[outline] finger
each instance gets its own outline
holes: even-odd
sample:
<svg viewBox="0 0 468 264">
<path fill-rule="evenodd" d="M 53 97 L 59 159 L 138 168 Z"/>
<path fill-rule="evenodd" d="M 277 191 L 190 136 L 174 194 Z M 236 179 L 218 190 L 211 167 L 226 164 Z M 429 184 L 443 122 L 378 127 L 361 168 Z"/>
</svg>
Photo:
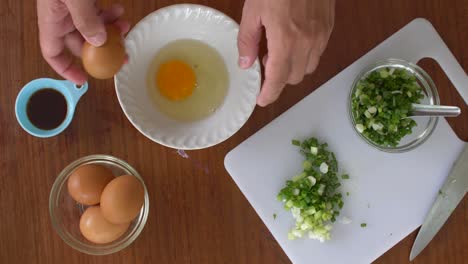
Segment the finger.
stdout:
<svg viewBox="0 0 468 264">
<path fill-rule="evenodd" d="M 65 46 L 70 50 L 73 55 L 77 57 L 81 57 L 81 53 L 83 44 L 85 40 L 83 38 L 79 31 L 75 31 L 65 35 L 64 42 L 65 40 Z M 114 24 L 115 25 L 118 27 L 122 34 L 123 34 L 127 33 L 130 27 L 128 23 L 129 22 L 117 20 Z M 122 22 L 118 25 L 115 24 L 117 24 L 117 22 Z"/>
<path fill-rule="evenodd" d="M 53 35 L 54 36 L 63 36 L 77 29 L 76 28 L 67 9 L 63 5 L 62 3 L 42 3 L 45 2 L 51 2 L 48 0 L 43 1 L 39 0 L 37 6 L 39 31 L 43 31 L 45 36 Z M 55 8 L 51 8 L 52 5 Z"/>
<path fill-rule="evenodd" d="M 268 54 L 265 54 L 265 55 L 262 60 L 262 63 L 264 67 L 267 65 L 268 59 Z"/>
<path fill-rule="evenodd" d="M 308 60 L 310 52 L 311 51 L 309 51 L 304 54 L 304 49 L 299 49 L 301 48 L 297 49 L 294 49 L 294 54 L 292 60 L 292 65 L 290 74 L 288 78 L 288 83 L 291 84 L 295 85 L 303 81 L 304 76 L 306 73 L 306 69 L 308 65 Z"/>
<path fill-rule="evenodd" d="M 107 36 L 102 18 L 98 15 L 98 11 L 94 5 L 94 1 L 90 0 L 81 0 L 77 1 L 73 0 L 68 0 L 64 2 L 68 8 L 75 26 L 85 39 L 91 44 L 95 46 L 100 46 L 104 44 L 106 40 Z"/>
<path fill-rule="evenodd" d="M 53 69 L 64 78 L 76 84 L 83 85 L 86 81 L 86 74 L 79 68 L 73 64 L 73 58 L 65 53 L 61 53 L 54 57 L 45 57 L 46 60 Z"/>
<path fill-rule="evenodd" d="M 83 37 L 81 35 L 77 30 L 66 35 L 64 41 L 65 41 L 65 45 L 71 52 L 74 56 L 79 57 L 81 56 L 81 52 L 84 41 Z"/>
<path fill-rule="evenodd" d="M 65 53 L 65 41 L 64 37 L 58 37 L 54 36 L 44 33 L 44 31 L 40 31 L 40 45 L 42 53 L 44 58 L 55 71 L 63 77 L 77 84 L 83 84 L 86 80 L 86 74 L 82 70 L 77 67 L 73 65 L 73 59 L 71 55 Z"/>
<path fill-rule="evenodd" d="M 320 57 L 320 55 L 316 52 L 311 52 L 311 54 L 309 58 L 308 63 L 306 70 L 306 74 L 310 74 L 314 72 L 317 68 L 319 63 Z"/>
<path fill-rule="evenodd" d="M 261 39 L 262 30 L 262 26 L 260 21 L 260 17 L 254 12 L 254 8 L 251 7 L 253 1 L 246 1 L 244 5 L 242 17 L 237 41 L 239 53 L 239 66 L 244 69 L 250 68 L 255 61 L 258 55 L 259 43 Z"/>
<path fill-rule="evenodd" d="M 320 37 L 316 37 L 317 41 L 313 46 L 309 56 L 308 57 L 308 62 L 306 70 L 306 74 L 310 74 L 314 72 L 318 66 L 320 59 L 320 58 L 326 47 L 328 39 L 322 36 L 318 36 Z"/>
<path fill-rule="evenodd" d="M 81 35 L 77 30 L 66 35 L 65 34 L 64 42 L 65 40 L 65 45 L 71 52 L 74 56 L 79 57 L 81 56 L 81 52 L 84 41 L 85 41 Z M 122 33 L 123 34 L 127 33 L 130 27 L 128 23 L 124 21 L 118 21 L 114 23 L 114 25 L 118 22 L 122 22 L 122 24 L 117 26 Z"/>
<path fill-rule="evenodd" d="M 265 73 L 265 79 L 260 94 L 257 99 L 257 104 L 260 106 L 265 106 L 275 101 L 279 96 L 286 85 L 291 68 L 291 62 L 287 51 L 288 49 L 284 39 L 279 36 L 268 36 L 268 32 L 267 30 L 268 59 L 266 60 Z"/>
<path fill-rule="evenodd" d="M 119 19 L 124 13 L 124 9 L 122 5 L 118 4 L 114 4 L 108 9 L 101 12 L 100 16 L 106 25 L 107 24 L 112 24 L 117 27 L 122 34 L 122 35 L 127 34 L 130 28 L 130 24 L 126 21 Z"/>
<path fill-rule="evenodd" d="M 257 104 L 264 107 L 272 103 L 277 100 L 285 86 L 286 85 L 289 72 L 289 69 L 278 65 L 274 65 L 275 61 L 273 57 L 268 60 L 265 70 L 265 78 L 260 94 L 257 99 Z"/>
<path fill-rule="evenodd" d="M 124 13 L 124 9 L 122 5 L 118 4 L 114 4 L 109 8 L 107 9 L 102 11 L 99 15 L 106 25 L 114 22 L 121 17 Z"/>
<path fill-rule="evenodd" d="M 130 26 L 129 22 L 121 20 L 118 20 L 113 23 L 113 25 L 114 25 L 118 28 L 122 35 L 125 35 L 130 30 Z"/>
</svg>

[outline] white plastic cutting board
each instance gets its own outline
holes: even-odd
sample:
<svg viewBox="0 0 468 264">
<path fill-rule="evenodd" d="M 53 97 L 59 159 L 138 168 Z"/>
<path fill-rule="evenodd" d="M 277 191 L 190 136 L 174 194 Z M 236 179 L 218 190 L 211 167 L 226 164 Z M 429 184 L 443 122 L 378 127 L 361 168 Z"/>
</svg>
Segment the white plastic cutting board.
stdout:
<svg viewBox="0 0 468 264">
<path fill-rule="evenodd" d="M 453 163 L 461 151 L 464 143 L 457 137 L 444 118 L 440 120 L 432 136 L 421 146 L 409 152 L 401 154 L 384 153 L 369 146 L 355 133 L 348 118 L 347 107 L 347 98 L 352 81 L 363 68 L 377 61 L 388 58 L 398 58 L 416 62 L 425 57 L 431 57 L 437 60 L 466 102 L 468 101 L 468 77 L 430 23 L 424 19 L 416 19 L 351 65 L 226 155 L 225 164 L 226 168 L 234 180 L 293 263 L 370 263 L 422 224 L 424 218 L 436 196 Z M 340 168 L 349 173 L 351 180 L 343 180 L 342 193 L 350 192 L 350 196 L 344 195 L 345 204 L 340 215 L 351 219 L 352 223 L 346 225 L 336 222 L 332 234 L 332 240 L 324 243 L 309 239 L 287 240 L 287 233 L 294 224 L 291 213 L 284 210 L 282 203 L 276 200 L 277 193 L 284 185 L 286 180 L 300 172 L 303 158 L 299 153 L 297 147 L 291 145 L 291 139 L 302 139 L 313 136 L 328 143 L 331 150 L 335 152 Z M 360 223 L 368 223 L 366 228 L 361 228 Z M 277 219 L 273 218 L 273 213 L 277 213 Z"/>
</svg>

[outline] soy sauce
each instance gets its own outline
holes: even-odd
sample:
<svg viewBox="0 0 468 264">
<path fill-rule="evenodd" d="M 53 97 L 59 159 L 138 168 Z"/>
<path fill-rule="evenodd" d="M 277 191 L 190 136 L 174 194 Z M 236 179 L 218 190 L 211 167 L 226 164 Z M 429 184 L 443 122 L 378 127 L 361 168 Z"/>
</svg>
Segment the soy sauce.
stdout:
<svg viewBox="0 0 468 264">
<path fill-rule="evenodd" d="M 28 118 L 32 124 L 36 127 L 40 129 L 47 130 L 51 130 L 56 128 L 62 124 L 65 119 L 67 112 L 67 102 L 64 96 L 59 92 L 53 89 L 49 88 L 44 88 L 34 93 L 30 98 L 27 104 L 27 114 Z"/>
</svg>

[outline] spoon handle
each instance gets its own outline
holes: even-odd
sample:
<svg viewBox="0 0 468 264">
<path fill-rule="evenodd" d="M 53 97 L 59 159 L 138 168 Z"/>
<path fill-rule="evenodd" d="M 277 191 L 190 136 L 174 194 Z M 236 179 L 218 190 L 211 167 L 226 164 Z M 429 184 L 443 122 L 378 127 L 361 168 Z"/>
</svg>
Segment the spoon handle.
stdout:
<svg viewBox="0 0 468 264">
<path fill-rule="evenodd" d="M 434 116 L 455 117 L 459 115 L 460 115 L 461 111 L 459 107 L 454 106 L 432 105 L 412 104 L 412 111 L 411 116 Z"/>
</svg>

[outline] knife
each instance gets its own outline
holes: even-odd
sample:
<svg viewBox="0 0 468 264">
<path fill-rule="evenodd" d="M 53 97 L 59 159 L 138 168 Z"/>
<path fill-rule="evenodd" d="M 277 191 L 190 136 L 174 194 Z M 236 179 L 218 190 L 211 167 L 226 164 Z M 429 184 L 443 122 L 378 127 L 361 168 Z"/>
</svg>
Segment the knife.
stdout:
<svg viewBox="0 0 468 264">
<path fill-rule="evenodd" d="M 441 189 L 440 189 L 437 197 L 433 205 L 424 221 L 413 245 L 410 255 L 410 262 L 426 247 L 443 225 L 467 192 L 468 186 L 468 143 L 466 143 L 460 155 L 454 164 L 450 173 Z"/>
</svg>

